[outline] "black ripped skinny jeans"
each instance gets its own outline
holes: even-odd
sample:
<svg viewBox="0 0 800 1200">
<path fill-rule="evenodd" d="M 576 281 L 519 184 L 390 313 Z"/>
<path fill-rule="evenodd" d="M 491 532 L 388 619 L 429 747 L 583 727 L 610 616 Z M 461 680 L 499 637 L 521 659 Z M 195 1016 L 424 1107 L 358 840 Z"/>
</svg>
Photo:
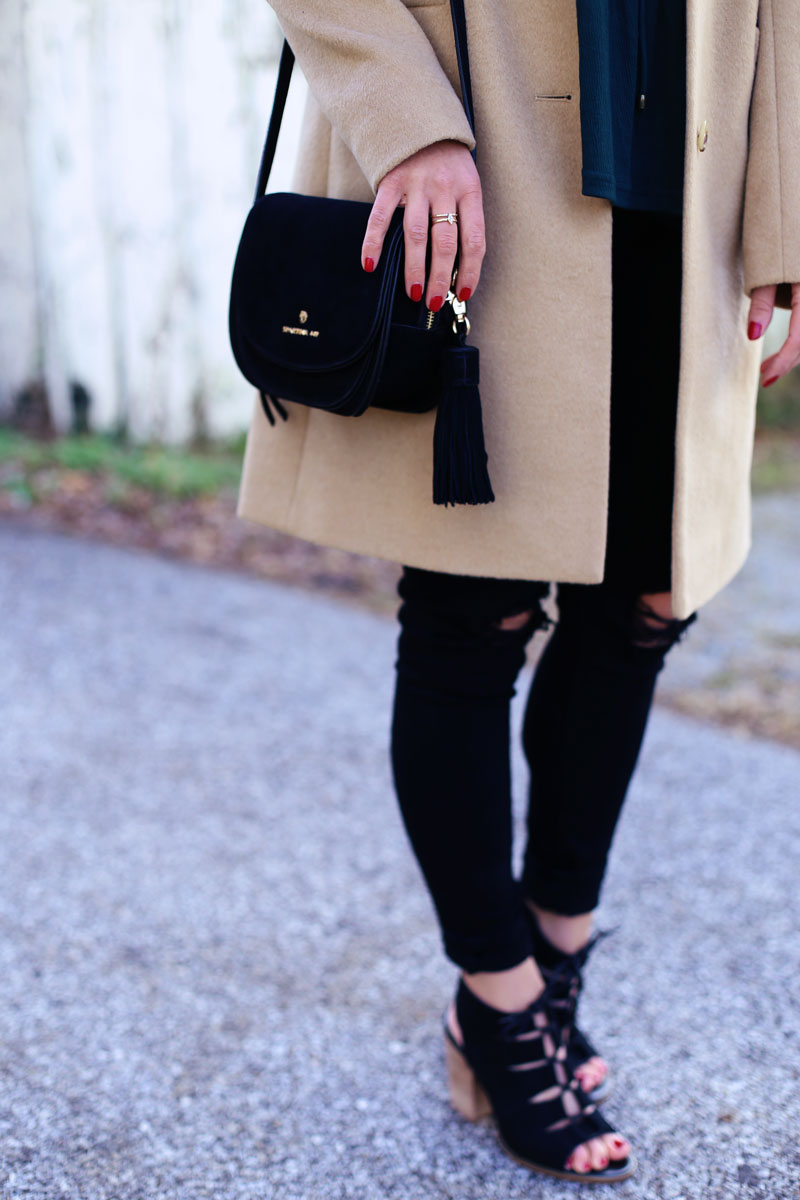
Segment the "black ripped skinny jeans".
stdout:
<svg viewBox="0 0 800 1200">
<path fill-rule="evenodd" d="M 601 585 L 558 584 L 558 623 L 537 665 L 525 712 L 523 742 L 531 773 L 527 843 L 521 880 L 513 877 L 509 729 L 509 707 L 530 636 L 549 623 L 540 606 L 551 585 L 542 582 L 471 577 L 406 568 L 398 588 L 402 599 L 392 740 L 392 766 L 403 820 L 439 917 L 446 955 L 467 972 L 507 969 L 524 960 L 532 951 L 523 898 L 567 916 L 587 912 L 596 906 L 616 823 L 638 757 L 657 678 L 667 652 L 692 620 L 646 623 L 638 598 L 643 594 L 670 590 L 671 519 L 680 319 L 680 218 L 613 210 L 613 322 L 609 517 L 605 579 Z M 503 617 L 529 614 L 520 628 L 500 628 Z"/>
</svg>

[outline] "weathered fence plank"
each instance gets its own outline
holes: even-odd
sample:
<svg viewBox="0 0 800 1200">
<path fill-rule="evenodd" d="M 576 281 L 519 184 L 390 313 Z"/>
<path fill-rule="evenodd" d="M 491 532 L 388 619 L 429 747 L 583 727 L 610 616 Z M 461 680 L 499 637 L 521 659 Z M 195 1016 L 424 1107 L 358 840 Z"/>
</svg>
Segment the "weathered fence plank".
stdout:
<svg viewBox="0 0 800 1200">
<path fill-rule="evenodd" d="M 250 0 L 143 0 L 122 7 L 105 0 L 5 0 L 0 8 L 0 355 L 0 412 L 8 414 L 21 390 L 38 381 L 45 383 L 56 426 L 68 429 L 72 418 L 71 389 L 80 384 L 91 396 L 90 418 L 93 428 L 127 429 L 133 437 L 179 441 L 200 430 L 220 435 L 244 428 L 251 410 L 253 393 L 238 375 L 227 343 L 227 303 L 230 272 L 240 229 L 250 203 L 274 80 L 281 33 L 268 6 Z M 294 88 L 273 187 L 289 187 L 294 139 L 305 93 L 302 81 Z"/>
</svg>

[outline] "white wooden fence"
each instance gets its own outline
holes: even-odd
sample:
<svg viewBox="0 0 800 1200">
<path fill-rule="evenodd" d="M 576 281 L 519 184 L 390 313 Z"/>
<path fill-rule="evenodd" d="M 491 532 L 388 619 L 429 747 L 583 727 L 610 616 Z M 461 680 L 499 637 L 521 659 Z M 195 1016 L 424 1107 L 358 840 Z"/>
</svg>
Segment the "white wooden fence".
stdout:
<svg viewBox="0 0 800 1200">
<path fill-rule="evenodd" d="M 90 424 L 97 429 L 127 429 L 133 438 L 179 441 L 199 430 L 224 435 L 245 427 L 254 393 L 237 373 L 227 341 L 227 305 L 230 274 L 240 229 L 252 199 L 281 40 L 280 31 L 266 0 L 141 0 L 125 5 L 106 0 L 0 0 L 0 416 L 9 412 L 20 390 L 39 380 L 46 386 L 57 428 L 71 425 L 71 387 L 79 384 L 90 394 Z M 302 79 L 293 88 L 272 188 L 288 187 L 304 93 Z"/>
<path fill-rule="evenodd" d="M 228 345 L 227 306 L 230 273 L 240 229 L 252 197 L 282 37 L 266 0 L 0 0 L 0 418 L 11 410 L 18 392 L 36 382 L 44 383 L 58 429 L 71 425 L 71 389 L 77 384 L 89 393 L 92 428 L 125 429 L 136 439 L 184 440 L 193 433 L 230 434 L 246 426 L 254 394 L 237 373 Z M 304 95 L 301 79 L 293 88 L 271 188 L 288 187 Z M 773 343 L 786 328 L 785 317 L 770 332 Z"/>
</svg>

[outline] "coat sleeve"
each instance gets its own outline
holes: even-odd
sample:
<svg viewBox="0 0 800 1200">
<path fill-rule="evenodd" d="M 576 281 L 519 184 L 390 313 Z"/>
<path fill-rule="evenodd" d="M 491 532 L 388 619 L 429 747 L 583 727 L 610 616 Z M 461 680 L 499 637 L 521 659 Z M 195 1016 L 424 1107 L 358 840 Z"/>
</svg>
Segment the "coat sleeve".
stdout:
<svg viewBox="0 0 800 1200">
<path fill-rule="evenodd" d="M 760 38 L 750 117 L 750 141 L 745 196 L 743 237 L 745 288 L 748 296 L 756 286 L 778 283 L 778 305 L 790 308 L 791 300 L 789 284 L 800 281 L 800 0 L 760 0 L 759 9 Z"/>
<path fill-rule="evenodd" d="M 385 174 L 417 150 L 441 140 L 457 140 L 472 149 L 475 144 L 459 95 L 455 92 L 427 36 L 402 0 L 270 0 L 318 105 L 348 147 L 374 191 Z"/>
</svg>

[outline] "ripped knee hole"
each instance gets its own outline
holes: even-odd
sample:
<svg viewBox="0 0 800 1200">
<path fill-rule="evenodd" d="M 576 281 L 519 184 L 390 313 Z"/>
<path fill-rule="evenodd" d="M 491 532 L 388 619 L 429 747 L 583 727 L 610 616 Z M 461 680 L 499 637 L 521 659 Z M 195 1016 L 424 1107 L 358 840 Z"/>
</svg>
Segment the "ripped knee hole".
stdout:
<svg viewBox="0 0 800 1200">
<path fill-rule="evenodd" d="M 511 615 L 506 617 L 495 623 L 495 628 L 511 631 L 517 631 L 526 627 L 533 617 L 533 609 L 528 611 Z"/>
<path fill-rule="evenodd" d="M 683 637 L 688 628 L 696 619 L 696 613 L 683 620 L 662 615 L 650 606 L 641 596 L 637 601 L 631 620 L 631 641 L 634 646 L 644 649 L 668 650 Z"/>
</svg>

